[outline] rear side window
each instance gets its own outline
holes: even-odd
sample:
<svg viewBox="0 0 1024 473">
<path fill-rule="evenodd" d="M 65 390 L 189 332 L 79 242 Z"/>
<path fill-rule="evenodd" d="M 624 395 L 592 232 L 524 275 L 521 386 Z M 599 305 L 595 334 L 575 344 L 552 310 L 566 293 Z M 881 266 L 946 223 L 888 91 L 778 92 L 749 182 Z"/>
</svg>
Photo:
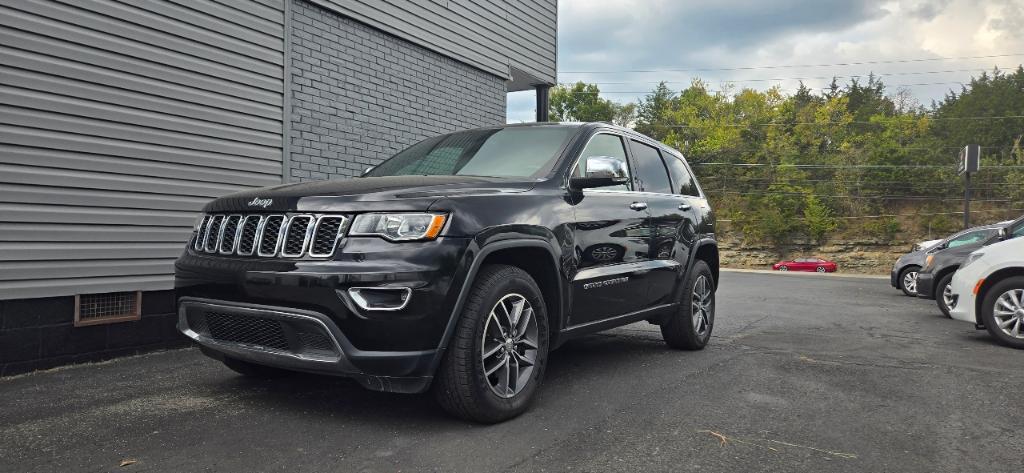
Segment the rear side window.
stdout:
<svg viewBox="0 0 1024 473">
<path fill-rule="evenodd" d="M 670 181 L 660 153 L 658 149 L 633 140 L 631 146 L 634 152 L 634 157 L 637 165 L 636 174 L 641 183 L 641 190 L 647 192 L 671 194 L 672 192 Z"/>
<path fill-rule="evenodd" d="M 1018 224 L 1016 228 L 1011 231 L 1011 238 L 1014 238 L 1024 236 L 1024 222 Z"/>
<path fill-rule="evenodd" d="M 676 194 L 699 197 L 699 192 L 696 184 L 688 168 L 682 159 L 669 153 L 665 153 L 664 158 L 675 186 L 674 190 Z"/>
</svg>

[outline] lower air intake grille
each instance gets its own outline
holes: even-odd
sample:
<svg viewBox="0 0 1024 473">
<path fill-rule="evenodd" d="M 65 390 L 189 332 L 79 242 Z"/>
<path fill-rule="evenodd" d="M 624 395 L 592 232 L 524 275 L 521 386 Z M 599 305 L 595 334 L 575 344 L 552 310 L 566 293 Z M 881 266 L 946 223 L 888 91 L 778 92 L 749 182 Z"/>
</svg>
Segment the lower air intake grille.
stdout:
<svg viewBox="0 0 1024 473">
<path fill-rule="evenodd" d="M 298 315 L 290 315 L 286 312 L 195 302 L 186 302 L 182 304 L 188 328 L 201 336 L 216 342 L 242 346 L 246 348 L 285 353 L 303 357 L 325 359 L 336 359 L 341 356 L 341 352 L 333 338 L 322 323 L 310 316 Z"/>
</svg>

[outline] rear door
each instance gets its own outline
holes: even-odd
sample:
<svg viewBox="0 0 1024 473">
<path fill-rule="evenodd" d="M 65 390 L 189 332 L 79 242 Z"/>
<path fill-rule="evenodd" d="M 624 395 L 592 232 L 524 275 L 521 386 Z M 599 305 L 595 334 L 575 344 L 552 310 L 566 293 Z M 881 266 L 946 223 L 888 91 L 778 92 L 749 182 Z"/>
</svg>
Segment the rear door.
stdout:
<svg viewBox="0 0 1024 473">
<path fill-rule="evenodd" d="M 650 281 L 648 267 L 650 234 L 648 224 L 647 204 L 635 189 L 633 180 L 622 186 L 584 189 L 581 196 L 574 198 L 575 225 L 573 229 L 575 255 L 578 267 L 572 285 L 573 297 L 569 325 L 581 325 L 636 311 L 644 307 L 646 288 Z M 623 137 L 616 133 L 602 131 L 592 137 L 579 156 L 574 175 L 583 175 L 586 159 L 591 156 L 606 156 L 620 159 L 628 164 L 627 150 Z"/>
<path fill-rule="evenodd" d="M 674 192 L 675 187 L 669 174 L 662 151 L 657 147 L 638 140 L 629 140 L 635 166 L 637 179 L 644 201 L 648 203 L 650 233 L 649 252 L 652 258 L 650 281 L 645 298 L 647 307 L 671 302 L 677 278 L 687 265 L 694 234 L 694 224 L 693 209 L 687 198 Z"/>
</svg>

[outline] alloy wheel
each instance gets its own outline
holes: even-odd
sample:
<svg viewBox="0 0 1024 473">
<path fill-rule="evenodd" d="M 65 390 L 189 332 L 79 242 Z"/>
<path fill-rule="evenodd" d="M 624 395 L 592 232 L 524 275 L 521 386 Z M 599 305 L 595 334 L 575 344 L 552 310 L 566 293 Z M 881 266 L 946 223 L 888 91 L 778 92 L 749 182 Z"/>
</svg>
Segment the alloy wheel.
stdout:
<svg viewBox="0 0 1024 473">
<path fill-rule="evenodd" d="M 822 273 L 826 272 L 826 269 L 823 267 L 817 267 L 816 270 L 817 272 Z"/>
<path fill-rule="evenodd" d="M 710 328 L 712 314 L 713 294 L 713 290 L 707 278 L 701 274 L 694 283 L 691 301 L 692 322 L 694 327 L 694 332 L 702 339 Z"/>
<path fill-rule="evenodd" d="M 1024 339 L 1024 289 L 1011 289 L 997 297 L 993 310 L 993 315 L 996 322 L 1000 329 L 1009 336 L 1019 339 Z"/>
<path fill-rule="evenodd" d="M 942 294 L 943 301 L 944 305 L 948 308 L 952 308 L 954 303 L 952 285 L 948 283 L 944 288 Z"/>
<path fill-rule="evenodd" d="M 617 255 L 618 250 L 610 246 L 604 246 L 593 249 L 591 252 L 591 256 L 594 260 L 603 262 L 610 261 L 614 260 Z"/>
<path fill-rule="evenodd" d="M 499 397 L 510 398 L 519 393 L 528 383 L 532 376 L 538 353 L 538 327 L 532 306 L 524 296 L 514 293 L 503 296 L 492 308 L 485 323 L 481 346 L 481 364 L 490 389 Z"/>
<path fill-rule="evenodd" d="M 916 293 L 917 286 L 917 282 L 918 271 L 909 271 L 904 274 L 902 283 L 906 291 L 912 293 Z"/>
</svg>

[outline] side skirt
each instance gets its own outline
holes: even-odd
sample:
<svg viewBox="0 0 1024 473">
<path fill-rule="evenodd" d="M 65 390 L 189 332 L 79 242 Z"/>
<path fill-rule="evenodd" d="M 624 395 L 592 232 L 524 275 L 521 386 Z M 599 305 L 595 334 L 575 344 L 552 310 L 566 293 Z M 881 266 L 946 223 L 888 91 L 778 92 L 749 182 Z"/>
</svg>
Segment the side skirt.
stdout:
<svg viewBox="0 0 1024 473">
<path fill-rule="evenodd" d="M 568 327 L 560 332 L 559 337 L 559 344 L 567 340 L 644 320 L 656 320 L 672 313 L 678 305 L 677 303 L 669 303 L 656 306 L 602 320 L 595 321 Z"/>
</svg>

